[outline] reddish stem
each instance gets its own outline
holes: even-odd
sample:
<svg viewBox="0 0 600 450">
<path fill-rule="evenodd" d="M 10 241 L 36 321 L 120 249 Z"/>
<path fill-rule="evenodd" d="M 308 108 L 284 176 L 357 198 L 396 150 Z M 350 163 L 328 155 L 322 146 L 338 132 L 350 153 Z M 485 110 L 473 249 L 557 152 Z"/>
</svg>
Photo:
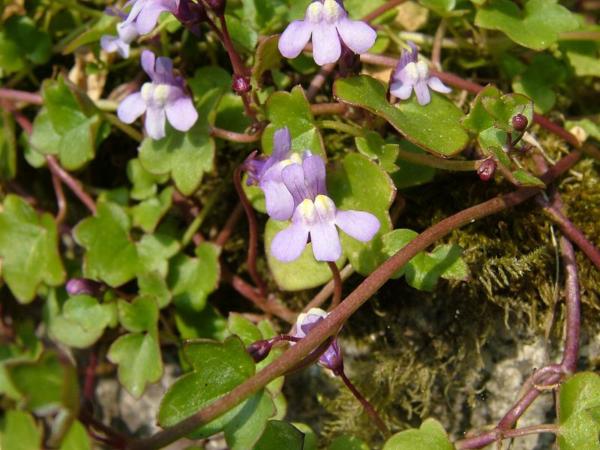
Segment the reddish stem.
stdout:
<svg viewBox="0 0 600 450">
<path fill-rule="evenodd" d="M 342 297 L 342 280 L 339 269 L 335 262 L 328 262 L 328 265 L 331 271 L 333 276 L 334 286 L 334 292 L 333 297 L 330 308 L 331 309 L 335 308 L 340 302 Z"/>
</svg>

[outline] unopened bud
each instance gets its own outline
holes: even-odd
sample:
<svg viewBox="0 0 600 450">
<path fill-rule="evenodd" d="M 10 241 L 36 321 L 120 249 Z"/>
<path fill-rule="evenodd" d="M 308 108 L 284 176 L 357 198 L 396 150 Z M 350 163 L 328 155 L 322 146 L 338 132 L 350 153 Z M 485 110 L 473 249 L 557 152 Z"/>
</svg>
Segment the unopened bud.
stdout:
<svg viewBox="0 0 600 450">
<path fill-rule="evenodd" d="M 190 0 L 180 0 L 178 8 L 175 16 L 186 28 L 196 35 L 200 36 L 200 24 L 208 19 L 204 6 L 202 4 L 193 2 Z"/>
<path fill-rule="evenodd" d="M 66 285 L 66 290 L 68 294 L 72 296 L 81 295 L 99 296 L 105 289 L 105 285 L 96 281 L 84 278 L 73 278 L 68 281 Z"/>
<path fill-rule="evenodd" d="M 260 362 L 266 358 L 269 354 L 271 350 L 273 343 L 268 340 L 260 340 L 255 342 L 248 346 L 246 350 L 250 355 L 256 363 Z"/>
<path fill-rule="evenodd" d="M 232 84 L 232 88 L 235 93 L 239 95 L 245 94 L 251 90 L 251 85 L 249 77 L 234 75 Z"/>
<path fill-rule="evenodd" d="M 526 116 L 520 113 L 513 116 L 512 121 L 512 126 L 516 131 L 521 132 L 525 131 L 528 125 L 528 120 Z"/>
<path fill-rule="evenodd" d="M 482 162 L 482 163 L 477 170 L 477 174 L 482 181 L 488 181 L 494 176 L 497 166 L 496 162 L 493 158 L 489 158 Z"/>
<path fill-rule="evenodd" d="M 220 16 L 224 14 L 226 6 L 226 0 L 206 0 L 206 2 L 210 8 L 214 11 L 214 13 Z"/>
</svg>

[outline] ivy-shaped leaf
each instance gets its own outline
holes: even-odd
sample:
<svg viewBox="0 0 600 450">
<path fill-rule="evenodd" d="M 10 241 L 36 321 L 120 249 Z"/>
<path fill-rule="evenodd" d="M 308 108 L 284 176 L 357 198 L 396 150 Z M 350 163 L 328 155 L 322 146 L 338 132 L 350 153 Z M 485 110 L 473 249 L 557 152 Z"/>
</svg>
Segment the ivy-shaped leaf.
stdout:
<svg viewBox="0 0 600 450">
<path fill-rule="evenodd" d="M 52 335 L 61 342 L 71 347 L 78 348 L 85 348 L 90 346 L 96 342 L 103 334 L 106 327 L 115 325 L 117 315 L 116 304 L 113 302 L 104 304 L 100 304 L 97 299 L 86 295 L 80 295 L 69 298 L 64 304 L 59 314 L 57 310 L 49 320 L 49 330 Z M 51 298 L 46 301 L 52 303 Z M 52 309 L 56 307 L 52 306 L 48 307 Z"/>
<path fill-rule="evenodd" d="M 84 259 L 84 273 L 87 278 L 102 280 L 114 288 L 124 284 L 134 278 L 140 267 L 137 250 L 134 242 L 129 238 L 130 221 L 123 209 L 115 203 L 102 202 L 97 205 L 97 212 L 95 216 L 85 219 L 74 228 L 74 236 L 78 243 L 87 249 Z"/>
<path fill-rule="evenodd" d="M 449 440 L 446 432 L 441 424 L 437 421 L 431 418 L 424 421 L 421 425 L 419 429 L 411 429 L 397 433 L 387 440 L 382 450 L 454 450 L 454 447 Z"/>
<path fill-rule="evenodd" d="M 168 175 L 155 175 L 147 171 L 142 165 L 138 157 L 129 161 L 127 167 L 127 175 L 133 186 L 130 192 L 131 197 L 136 200 L 145 200 L 154 197 L 158 191 L 158 184 L 162 184 L 168 181 Z"/>
<path fill-rule="evenodd" d="M 547 48 L 557 41 L 560 33 L 572 31 L 578 28 L 578 22 L 573 14 L 566 8 L 558 4 L 557 0 L 528 0 L 521 11 L 515 2 L 508 0 L 491 0 L 478 9 L 475 19 L 475 24 L 483 28 L 501 31 L 518 44 L 536 50 L 542 50 Z"/>
<path fill-rule="evenodd" d="M 558 440 L 560 450 L 600 450 L 600 375 L 590 372 L 581 372 L 571 377 L 561 385 L 558 416 L 560 426 Z"/>
<path fill-rule="evenodd" d="M 220 249 L 209 243 L 202 243 L 196 249 L 196 258 L 181 254 L 177 255 L 171 262 L 168 281 L 173 297 L 175 303 L 179 309 L 189 309 L 195 311 L 201 311 L 205 306 L 208 295 L 216 289 L 220 275 L 220 266 L 218 261 Z"/>
<path fill-rule="evenodd" d="M 38 64 L 43 64 L 47 62 L 51 55 L 52 51 L 52 43 L 49 35 L 39 27 L 28 17 L 16 14 L 10 17 L 3 25 L 3 29 L 0 32 L 0 69 L 6 73 L 16 72 L 25 68 L 29 63 Z"/>
<path fill-rule="evenodd" d="M 308 150 L 315 154 L 326 157 L 322 136 L 318 128 L 316 127 L 309 103 L 301 86 L 295 86 L 290 93 L 284 92 L 276 92 L 269 98 L 266 105 L 267 117 L 270 123 L 264 131 L 262 138 L 262 144 L 263 150 L 266 154 L 270 154 L 272 150 L 274 133 L 278 128 L 288 127 L 292 137 L 292 150 L 301 153 Z"/>
<path fill-rule="evenodd" d="M 65 273 L 58 249 L 58 237 L 57 228 L 53 217 L 47 213 L 39 215 L 25 200 L 15 195 L 7 195 L 0 211 L 0 257 L 2 261 L 2 275 L 14 296 L 22 303 L 28 303 L 34 299 L 38 286 L 42 283 L 52 286 L 57 286 L 64 283 Z"/>
<path fill-rule="evenodd" d="M 132 395 L 136 398 L 140 397 L 146 389 L 147 384 L 157 382 L 161 377 L 163 372 L 163 368 L 157 329 L 147 333 L 132 333 L 124 335 L 118 338 L 111 346 L 108 353 L 108 359 L 113 363 L 118 365 L 118 376 L 121 383 L 127 390 Z"/>
<path fill-rule="evenodd" d="M 42 448 L 42 432 L 43 428 L 37 424 L 33 416 L 27 412 L 16 410 L 7 410 L 0 424 L 0 448 L 9 450 L 38 450 Z"/>
<path fill-rule="evenodd" d="M 92 446 L 86 428 L 78 421 L 74 421 L 65 435 L 58 450 L 92 450 Z"/>
<path fill-rule="evenodd" d="M 57 81 L 47 80 L 44 84 L 42 90 L 44 106 L 33 123 L 33 129 L 30 139 L 30 144 L 36 151 L 45 155 L 57 155 L 62 166 L 68 170 L 74 170 L 79 169 L 94 158 L 96 149 L 102 140 L 107 137 L 109 130 L 102 120 L 98 110 L 86 95 L 60 77 Z"/>
<path fill-rule="evenodd" d="M 303 433 L 291 424 L 287 422 L 276 420 L 270 420 L 262 436 L 254 448 L 254 450 L 279 450 L 283 449 L 290 450 L 303 450 L 304 444 L 304 437 Z"/>
<path fill-rule="evenodd" d="M 425 106 L 419 105 L 414 95 L 410 100 L 402 101 L 396 105 L 389 104 L 386 94 L 386 87 L 376 79 L 364 75 L 351 78 L 339 78 L 334 85 L 334 92 L 337 98 L 343 102 L 363 108 L 386 120 L 410 141 L 429 152 L 445 157 L 457 154 L 468 144 L 468 136 L 460 122 L 463 117 L 462 111 L 449 100 L 441 95 L 433 92 L 431 102 Z"/>
<path fill-rule="evenodd" d="M 171 207 L 174 188 L 170 187 L 167 187 L 157 196 L 146 199 L 131 209 L 133 220 L 133 225 L 140 228 L 147 233 L 153 233 L 155 230 L 159 222 Z"/>
<path fill-rule="evenodd" d="M 392 229 L 392 225 L 388 210 L 392 203 L 395 196 L 395 187 L 388 174 L 365 156 L 353 152 L 344 157 L 339 166 L 328 174 L 328 187 L 330 194 L 339 210 L 356 210 L 369 212 L 373 214 L 379 219 L 380 227 L 378 232 L 370 242 L 362 243 L 340 231 L 340 235 L 343 249 L 354 269 L 363 275 L 367 275 L 377 268 L 387 257 L 382 249 L 381 237 Z"/>
<path fill-rule="evenodd" d="M 469 275 L 468 267 L 461 257 L 462 249 L 456 245 L 439 245 L 432 253 L 420 252 L 414 257 L 394 275 L 394 279 L 404 275 L 408 284 L 413 287 L 420 290 L 431 291 L 435 288 L 440 277 L 451 280 L 466 280 Z M 383 236 L 383 250 L 389 258 L 404 247 L 419 234 L 414 231 L 407 229 L 397 229 Z"/>
<path fill-rule="evenodd" d="M 230 337 L 222 343 L 204 340 L 193 341 L 184 347 L 183 354 L 192 371 L 179 378 L 164 396 L 159 411 L 158 420 L 162 427 L 170 426 L 188 417 L 226 393 L 254 374 L 256 366 L 238 337 Z M 238 450 L 253 448 L 274 409 L 269 394 L 263 390 L 208 424 L 201 427 L 193 433 L 193 437 L 206 437 L 224 430 L 228 444 Z"/>
<path fill-rule="evenodd" d="M 337 437 L 333 440 L 327 450 L 369 450 L 368 445 L 361 440 L 353 436 L 343 435 Z"/>
</svg>

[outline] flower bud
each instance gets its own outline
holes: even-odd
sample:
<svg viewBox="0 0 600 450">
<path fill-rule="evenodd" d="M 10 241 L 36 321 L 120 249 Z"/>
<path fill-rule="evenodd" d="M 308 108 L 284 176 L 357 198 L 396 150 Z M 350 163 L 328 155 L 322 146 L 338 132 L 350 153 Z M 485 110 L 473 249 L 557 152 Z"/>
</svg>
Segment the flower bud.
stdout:
<svg viewBox="0 0 600 450">
<path fill-rule="evenodd" d="M 520 113 L 513 116 L 512 121 L 512 126 L 516 131 L 521 132 L 525 131 L 528 125 L 528 120 L 526 116 Z"/>
<path fill-rule="evenodd" d="M 82 278 L 75 278 L 68 280 L 66 286 L 66 290 L 68 294 L 72 296 L 81 295 L 99 296 L 103 292 L 105 288 L 104 284 L 90 279 Z"/>
<path fill-rule="evenodd" d="M 482 181 L 488 181 L 494 176 L 497 166 L 496 161 L 492 158 L 488 158 L 481 164 L 477 170 L 477 174 Z"/>
<path fill-rule="evenodd" d="M 190 31 L 194 34 L 198 36 L 200 35 L 200 24 L 207 20 L 207 15 L 203 5 L 198 3 L 193 2 L 190 0 L 181 0 L 175 15 L 178 20 Z"/>
<path fill-rule="evenodd" d="M 232 84 L 232 88 L 235 93 L 239 95 L 245 94 L 251 90 L 251 85 L 249 77 L 234 75 Z"/>
<path fill-rule="evenodd" d="M 265 359 L 269 354 L 271 350 L 273 343 L 269 340 L 260 340 L 255 342 L 248 346 L 246 350 L 250 355 L 256 363 L 257 363 Z"/>
<path fill-rule="evenodd" d="M 226 0 L 206 0 L 206 2 L 211 9 L 219 16 L 221 16 L 224 14 L 226 6 Z"/>
</svg>

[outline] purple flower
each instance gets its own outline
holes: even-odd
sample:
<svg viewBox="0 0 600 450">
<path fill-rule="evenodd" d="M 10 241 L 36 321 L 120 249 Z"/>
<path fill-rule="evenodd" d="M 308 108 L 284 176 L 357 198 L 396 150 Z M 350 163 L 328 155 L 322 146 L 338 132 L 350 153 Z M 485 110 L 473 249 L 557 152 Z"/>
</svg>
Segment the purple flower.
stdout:
<svg viewBox="0 0 600 450">
<path fill-rule="evenodd" d="M 129 24 L 135 24 L 138 33 L 142 35 L 150 33 L 155 27 L 161 13 L 166 12 L 170 12 L 175 15 L 178 11 L 179 7 L 179 0 L 131 0 L 127 3 L 133 5 L 124 23 Z"/>
<path fill-rule="evenodd" d="M 311 308 L 308 312 L 299 314 L 293 329 L 291 335 L 297 338 L 302 339 L 320 322 L 328 316 L 327 312 L 319 308 Z M 331 344 L 319 358 L 319 363 L 337 374 L 343 370 L 343 357 L 337 339 L 334 339 Z"/>
<path fill-rule="evenodd" d="M 440 79 L 434 76 L 430 76 L 430 71 L 428 65 L 423 61 L 418 61 L 418 51 L 415 45 L 410 41 L 411 52 L 404 50 L 397 66 L 393 74 L 390 89 L 390 93 L 396 97 L 405 100 L 409 98 L 414 90 L 420 105 L 427 105 L 431 100 L 429 89 L 442 93 L 448 93 L 452 90 L 442 83 Z"/>
<path fill-rule="evenodd" d="M 341 57 L 342 43 L 356 54 L 366 53 L 373 45 L 376 39 L 376 32 L 366 22 L 350 20 L 340 1 L 332 0 L 315 0 L 308 6 L 304 20 L 298 20 L 290 23 L 281 36 L 279 42 L 279 49 L 282 55 L 288 58 L 294 58 L 298 56 L 310 40 L 312 35 L 314 61 L 319 65 L 323 65 L 336 62 Z"/>
<path fill-rule="evenodd" d="M 347 211 L 337 210 L 333 200 L 327 196 L 325 180 L 326 174 L 324 161 L 318 156 L 308 154 L 300 164 L 291 164 L 283 168 L 281 172 L 281 178 L 292 197 L 294 206 L 291 224 L 276 235 L 271 244 L 271 251 L 274 257 L 281 261 L 288 262 L 297 259 L 301 254 L 310 238 L 312 244 L 314 257 L 319 261 L 337 261 L 342 253 L 341 244 L 336 226 L 352 237 L 363 242 L 367 242 L 372 239 L 379 229 L 380 225 L 379 220 L 372 214 L 365 212 L 351 210 Z"/>
<path fill-rule="evenodd" d="M 153 139 L 157 140 L 165 137 L 165 123 L 167 119 L 174 128 L 183 132 L 188 131 L 194 124 L 198 118 L 198 114 L 194 107 L 191 97 L 186 93 L 183 79 L 173 74 L 172 62 L 169 58 L 163 57 L 156 58 L 151 51 L 146 50 L 142 53 L 141 60 L 142 67 L 151 80 L 142 86 L 141 91 L 130 95 L 123 100 L 119 106 L 117 113 L 120 120 L 128 124 L 133 122 L 146 112 L 145 128 L 148 135 Z"/>
<path fill-rule="evenodd" d="M 252 154 L 245 162 L 245 168 L 248 173 L 248 184 L 253 184 L 258 185 L 265 194 L 266 207 L 268 215 L 276 220 L 286 220 L 290 219 L 294 211 L 295 206 L 293 198 L 282 179 L 282 172 L 285 167 L 294 164 L 301 164 L 302 160 L 297 153 L 291 153 L 291 137 L 288 127 L 277 130 L 274 135 L 273 148 L 273 154 L 267 158 L 256 157 L 256 154 Z"/>
<path fill-rule="evenodd" d="M 101 37 L 101 47 L 108 53 L 118 52 L 123 58 L 127 58 L 129 56 L 130 48 L 130 44 L 139 37 L 135 24 L 122 22 L 117 25 L 117 30 L 118 36 L 112 36 L 106 35 Z"/>
</svg>

